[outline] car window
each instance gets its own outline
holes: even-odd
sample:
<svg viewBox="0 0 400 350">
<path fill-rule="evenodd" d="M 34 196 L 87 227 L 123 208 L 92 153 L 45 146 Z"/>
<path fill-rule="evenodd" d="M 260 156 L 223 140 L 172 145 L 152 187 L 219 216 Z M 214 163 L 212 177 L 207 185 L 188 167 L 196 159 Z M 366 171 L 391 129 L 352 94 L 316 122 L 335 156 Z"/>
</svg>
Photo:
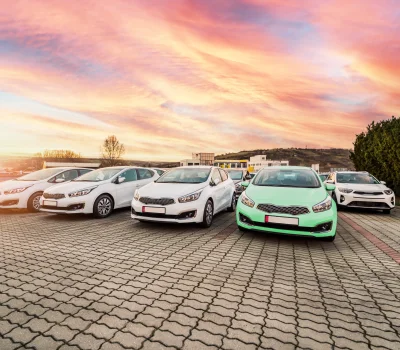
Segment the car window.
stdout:
<svg viewBox="0 0 400 350">
<path fill-rule="evenodd" d="M 90 169 L 79 169 L 80 176 L 81 175 L 88 173 L 89 172 L 93 170 Z"/>
<path fill-rule="evenodd" d="M 125 178 L 124 184 L 125 182 L 129 182 L 136 181 L 138 179 L 136 171 L 136 169 L 129 169 L 118 176 L 123 177 Z"/>
<path fill-rule="evenodd" d="M 139 175 L 139 179 L 143 180 L 144 179 L 148 179 L 154 176 L 154 172 L 148 169 L 137 169 L 138 175 Z"/>
<path fill-rule="evenodd" d="M 361 184 L 379 184 L 379 181 L 371 175 L 367 173 L 338 173 L 337 176 L 337 182 L 340 183 Z"/>
<path fill-rule="evenodd" d="M 156 171 L 160 177 L 162 175 L 166 172 L 165 171 L 160 169 L 156 169 Z"/>
<path fill-rule="evenodd" d="M 65 171 L 57 175 L 53 178 L 51 182 L 55 182 L 60 179 L 62 179 L 65 181 L 70 181 L 78 177 L 79 175 L 77 170 L 75 169 L 71 170 Z"/>
<path fill-rule="evenodd" d="M 228 175 L 227 174 L 224 170 L 220 169 L 219 170 L 221 175 L 222 181 L 226 181 L 228 179 Z"/>
<path fill-rule="evenodd" d="M 211 178 L 214 183 L 215 183 L 215 182 L 218 178 L 221 183 L 222 181 L 222 179 L 219 171 L 217 170 L 219 169 L 214 169 L 212 173 L 212 174 Z"/>
<path fill-rule="evenodd" d="M 211 168 L 189 168 L 183 167 L 179 168 L 173 169 L 164 173 L 160 178 L 155 181 L 158 183 L 202 183 L 208 180 L 210 174 Z"/>
</svg>

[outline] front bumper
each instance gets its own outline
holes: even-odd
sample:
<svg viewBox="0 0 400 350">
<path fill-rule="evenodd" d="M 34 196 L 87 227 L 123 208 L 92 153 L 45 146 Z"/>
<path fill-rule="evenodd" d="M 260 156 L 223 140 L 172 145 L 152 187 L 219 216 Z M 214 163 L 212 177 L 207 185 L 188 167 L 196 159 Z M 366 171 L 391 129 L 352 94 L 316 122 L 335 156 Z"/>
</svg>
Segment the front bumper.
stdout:
<svg viewBox="0 0 400 350">
<path fill-rule="evenodd" d="M 146 205 L 134 199 L 132 202 L 131 211 L 131 217 L 138 220 L 158 222 L 183 223 L 199 223 L 203 221 L 203 216 L 205 204 L 203 201 L 197 200 L 192 202 L 184 203 L 176 203 L 169 205 L 164 206 L 156 205 Z M 165 214 L 151 213 L 143 212 L 143 207 L 165 208 Z"/>
<path fill-rule="evenodd" d="M 93 212 L 91 206 L 88 206 L 85 200 L 84 196 L 80 197 L 72 198 L 66 198 L 54 200 L 52 199 L 44 199 L 42 195 L 40 202 L 40 211 L 44 212 L 62 214 L 80 214 L 78 213 L 89 214 Z M 45 205 L 45 201 L 55 202 L 57 204 L 54 206 Z"/>
<path fill-rule="evenodd" d="M 29 196 L 24 194 L 25 193 L 22 193 L 18 194 L 13 194 L 7 195 L 1 194 L 0 197 L 0 209 L 26 209 L 27 207 L 27 203 Z"/>
<path fill-rule="evenodd" d="M 238 226 L 242 227 L 246 229 L 280 234 L 301 236 L 308 237 L 330 237 L 335 235 L 337 224 L 337 212 L 335 203 L 332 204 L 332 208 L 324 212 L 316 213 L 313 212 L 306 214 L 295 216 L 286 215 L 275 213 L 270 214 L 260 210 L 255 207 L 253 208 L 246 206 L 239 200 L 236 213 L 236 219 Z M 267 215 L 284 217 L 299 218 L 299 226 L 295 226 L 278 224 L 271 224 L 265 223 L 265 216 Z M 248 220 L 244 221 L 245 217 Z"/>
<path fill-rule="evenodd" d="M 395 206 L 395 194 L 389 195 L 360 195 L 352 193 L 347 194 L 336 190 L 337 205 L 345 207 L 354 208 L 373 209 L 378 210 L 393 209 Z"/>
</svg>

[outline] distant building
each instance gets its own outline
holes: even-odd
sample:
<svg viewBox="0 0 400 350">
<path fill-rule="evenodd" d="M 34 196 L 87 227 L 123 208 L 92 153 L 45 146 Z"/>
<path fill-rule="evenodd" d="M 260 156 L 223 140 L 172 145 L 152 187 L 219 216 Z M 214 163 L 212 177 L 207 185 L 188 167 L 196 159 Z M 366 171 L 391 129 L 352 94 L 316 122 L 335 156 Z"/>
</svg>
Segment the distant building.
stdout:
<svg viewBox="0 0 400 350">
<path fill-rule="evenodd" d="M 91 168 L 95 169 L 100 167 L 101 163 L 87 163 L 67 162 L 49 162 L 45 161 L 43 165 L 43 169 L 47 168 L 66 167 L 74 167 Z"/>
<path fill-rule="evenodd" d="M 192 153 L 192 158 L 190 159 L 184 159 L 180 161 L 180 166 L 186 166 L 201 165 L 205 165 L 212 166 L 214 163 L 214 157 L 215 157 L 214 153 Z"/>
<path fill-rule="evenodd" d="M 311 168 L 317 172 L 318 174 L 320 171 L 319 164 L 312 164 Z"/>
<path fill-rule="evenodd" d="M 214 163 L 214 165 L 222 168 L 247 168 L 248 166 L 248 160 L 215 160 Z"/>
<path fill-rule="evenodd" d="M 286 160 L 275 160 L 267 159 L 267 155 L 255 155 L 257 156 L 250 157 L 250 159 L 248 163 L 248 170 L 251 172 L 259 171 L 261 169 L 265 167 L 272 166 L 288 166 L 290 161 Z"/>
</svg>

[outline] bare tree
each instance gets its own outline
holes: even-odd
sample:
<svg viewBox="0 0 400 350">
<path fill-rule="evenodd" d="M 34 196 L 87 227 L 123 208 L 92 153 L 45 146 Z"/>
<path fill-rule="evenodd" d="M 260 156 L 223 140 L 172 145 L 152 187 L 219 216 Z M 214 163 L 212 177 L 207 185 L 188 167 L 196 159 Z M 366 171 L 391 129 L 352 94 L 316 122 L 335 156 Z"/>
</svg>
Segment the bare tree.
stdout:
<svg viewBox="0 0 400 350">
<path fill-rule="evenodd" d="M 119 165 L 121 162 L 121 158 L 125 152 L 125 148 L 123 144 L 119 142 L 119 141 L 115 135 L 110 135 L 112 136 L 109 136 L 105 139 L 101 148 L 102 158 L 102 165 L 107 166 L 112 166 Z"/>
<path fill-rule="evenodd" d="M 70 150 L 45 150 L 43 153 L 42 157 L 46 159 L 50 158 L 63 159 L 77 159 L 81 158 L 81 154 L 75 152 Z M 40 156 L 40 153 L 36 154 Z"/>
</svg>

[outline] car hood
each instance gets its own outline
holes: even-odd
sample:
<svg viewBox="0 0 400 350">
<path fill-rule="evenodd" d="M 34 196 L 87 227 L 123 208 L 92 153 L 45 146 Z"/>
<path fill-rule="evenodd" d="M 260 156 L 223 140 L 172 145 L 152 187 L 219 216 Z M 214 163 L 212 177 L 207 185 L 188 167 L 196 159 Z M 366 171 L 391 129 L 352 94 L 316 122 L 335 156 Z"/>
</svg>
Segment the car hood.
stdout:
<svg viewBox="0 0 400 350">
<path fill-rule="evenodd" d="M 324 187 L 316 188 L 306 188 L 272 187 L 250 185 L 246 190 L 246 195 L 253 200 L 257 204 L 261 203 L 285 206 L 293 206 L 297 205 L 308 206 L 312 206 L 319 203 L 325 199 L 328 195 L 326 190 Z"/>
<path fill-rule="evenodd" d="M 89 182 L 69 181 L 71 182 L 66 182 L 52 186 L 45 191 L 45 192 L 50 194 L 69 193 L 75 191 L 84 189 L 99 185 L 105 182 L 106 181 L 98 182 Z"/>
<path fill-rule="evenodd" d="M 175 198 L 195 192 L 204 188 L 207 186 L 207 183 L 193 184 L 166 183 L 160 183 L 154 182 L 146 185 L 139 189 L 139 193 L 141 197 L 162 198 Z"/>
<path fill-rule="evenodd" d="M 0 183 L 0 190 L 4 191 L 8 190 L 13 189 L 24 187 L 28 187 L 38 183 L 42 181 L 23 181 L 13 180 L 9 180 Z"/>
<path fill-rule="evenodd" d="M 386 185 L 380 184 L 351 184 L 337 183 L 336 186 L 338 188 L 346 188 L 351 189 L 355 191 L 372 192 L 376 192 L 383 191 L 388 189 Z"/>
</svg>

